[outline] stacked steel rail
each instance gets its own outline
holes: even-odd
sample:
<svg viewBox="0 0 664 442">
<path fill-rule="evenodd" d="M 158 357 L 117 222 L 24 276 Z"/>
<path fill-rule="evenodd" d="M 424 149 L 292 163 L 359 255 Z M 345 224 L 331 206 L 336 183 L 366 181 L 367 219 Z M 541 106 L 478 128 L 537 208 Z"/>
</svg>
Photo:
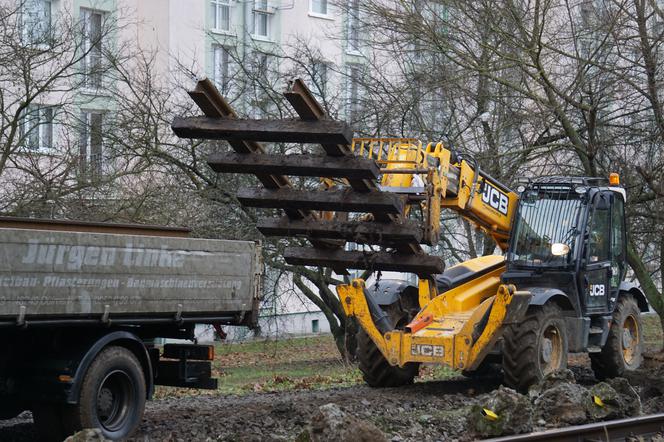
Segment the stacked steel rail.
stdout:
<svg viewBox="0 0 664 442">
<path fill-rule="evenodd" d="M 622 419 L 554 429 L 526 434 L 490 439 L 486 442 L 516 442 L 520 441 L 527 442 L 537 441 L 546 442 L 599 441 L 605 442 L 614 441 L 639 440 L 649 440 L 654 436 L 661 438 L 664 433 L 664 413 L 634 417 Z"/>
<path fill-rule="evenodd" d="M 426 254 L 420 244 L 432 242 L 426 227 L 407 219 L 408 205 L 422 202 L 402 193 L 381 190 L 378 181 L 383 171 L 379 159 L 354 152 L 352 129 L 344 122 L 331 120 L 301 80 L 294 80 L 283 94 L 300 119 L 266 120 L 240 119 L 210 81 L 206 79 L 200 81 L 189 94 L 204 114 L 200 117 L 176 118 L 171 125 L 174 132 L 180 138 L 226 140 L 234 152 L 217 152 L 208 157 L 210 168 L 221 173 L 242 173 L 255 175 L 264 187 L 240 189 L 237 197 L 241 204 L 247 207 L 284 209 L 285 217 L 260 219 L 257 228 L 266 236 L 306 237 L 313 247 L 288 247 L 283 255 L 288 264 L 331 267 L 338 273 L 345 273 L 347 269 L 389 270 L 414 273 L 424 277 L 443 272 L 445 266 L 439 257 Z M 269 154 L 259 142 L 273 142 L 321 144 L 324 154 L 284 155 Z M 343 185 L 313 191 L 294 188 L 288 176 L 316 177 L 335 180 Z M 381 247 L 378 251 L 345 250 L 346 241 Z M 326 216 L 333 212 L 365 214 L 350 221 L 347 216 Z"/>
</svg>

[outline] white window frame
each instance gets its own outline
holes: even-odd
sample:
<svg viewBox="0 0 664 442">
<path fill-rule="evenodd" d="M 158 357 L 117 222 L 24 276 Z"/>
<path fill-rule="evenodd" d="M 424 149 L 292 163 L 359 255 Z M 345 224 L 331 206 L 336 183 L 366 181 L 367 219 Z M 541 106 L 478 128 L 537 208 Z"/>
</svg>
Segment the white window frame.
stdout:
<svg viewBox="0 0 664 442">
<path fill-rule="evenodd" d="M 316 95 L 324 95 L 328 90 L 329 75 L 330 67 L 329 63 L 324 60 L 318 60 L 313 63 L 312 82 L 312 92 Z M 317 87 L 315 83 L 320 83 L 319 85 L 321 90 L 319 92 L 319 87 Z"/>
<path fill-rule="evenodd" d="M 46 152 L 54 150 L 54 128 L 55 106 L 43 105 L 33 105 L 28 106 L 24 112 L 20 122 L 20 132 L 22 139 L 22 143 L 25 150 L 35 152 Z"/>
<path fill-rule="evenodd" d="M 82 21 L 83 25 L 83 50 L 86 54 L 81 61 L 82 65 L 82 72 L 84 77 L 83 81 L 85 89 L 91 91 L 98 91 L 104 86 L 103 65 L 103 36 L 101 35 L 104 21 L 104 12 L 97 10 L 81 8 Z M 97 44 L 98 48 L 91 49 L 92 41 L 91 35 L 93 31 L 91 17 L 93 16 L 99 16 L 100 20 L 99 27 L 100 38 Z M 98 66 L 92 69 L 99 68 L 100 72 L 91 72 L 88 66 Z"/>
<path fill-rule="evenodd" d="M 362 89 L 360 80 L 364 67 L 362 64 L 350 63 L 346 66 L 347 72 L 346 104 L 346 120 L 351 124 L 355 124 L 359 119 L 352 118 L 360 115 L 362 111 L 361 100 Z"/>
<path fill-rule="evenodd" d="M 79 167 L 79 174 L 87 182 L 98 180 L 107 172 L 107 162 L 104 153 L 105 147 L 103 134 L 104 126 L 105 112 L 93 110 L 81 110 L 81 138 L 79 141 L 79 156 L 80 160 Z M 98 152 L 93 153 L 93 139 L 92 120 L 93 116 L 99 116 L 99 140 Z"/>
<path fill-rule="evenodd" d="M 275 13 L 270 9 L 268 0 L 253 0 L 252 19 L 252 37 L 255 39 L 272 41 L 271 34 L 272 28 L 271 30 L 272 15 Z M 258 33 L 258 19 L 265 21 L 265 33 Z"/>
<path fill-rule="evenodd" d="M 22 6 L 21 15 L 21 36 L 24 44 L 31 45 L 36 45 L 40 47 L 47 46 L 47 40 L 52 28 L 52 0 L 26 0 Z"/>
<path fill-rule="evenodd" d="M 261 78 L 263 82 L 270 83 L 273 79 L 273 72 L 271 64 L 275 61 L 272 55 L 268 53 L 260 51 L 254 51 L 251 56 L 252 68 L 252 74 L 253 78 Z M 266 117 L 269 113 L 269 109 L 258 108 L 258 104 L 264 101 L 269 104 L 269 93 L 263 88 L 259 86 L 258 88 L 254 88 L 251 99 L 252 99 L 251 108 L 251 115 L 256 118 Z"/>
<path fill-rule="evenodd" d="M 360 39 L 360 0 L 348 0 L 347 29 L 347 52 L 353 54 L 359 54 L 361 46 Z"/>
<path fill-rule="evenodd" d="M 226 46 L 218 44 L 213 44 L 212 51 L 213 68 L 212 70 L 214 83 L 218 90 L 224 95 L 228 95 L 230 89 L 231 63 L 229 48 Z"/>
<path fill-rule="evenodd" d="M 313 17 L 332 19 L 330 12 L 331 5 L 329 0 L 309 0 L 309 15 Z M 324 6 L 324 12 L 316 11 L 315 7 L 316 3 L 323 4 Z"/>
<path fill-rule="evenodd" d="M 211 10 L 211 31 L 219 33 L 230 33 L 232 22 L 232 13 L 230 0 L 207 0 L 210 2 Z M 226 15 L 225 20 L 224 19 L 224 10 Z"/>
</svg>

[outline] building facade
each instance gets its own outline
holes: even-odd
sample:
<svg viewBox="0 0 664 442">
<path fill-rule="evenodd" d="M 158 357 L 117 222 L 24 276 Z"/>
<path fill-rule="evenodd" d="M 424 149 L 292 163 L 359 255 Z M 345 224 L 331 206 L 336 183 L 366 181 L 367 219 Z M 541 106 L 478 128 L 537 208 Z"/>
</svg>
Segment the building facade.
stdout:
<svg viewBox="0 0 664 442">
<path fill-rule="evenodd" d="M 109 91 L 115 87 L 114 67 L 107 58 L 111 52 L 120 57 L 131 54 L 150 54 L 155 81 L 173 80 L 184 87 L 193 85 L 195 79 L 209 77 L 238 111 L 255 117 L 270 116 L 275 110 L 270 94 L 283 89 L 290 74 L 302 75 L 315 94 L 325 101 L 327 96 L 335 97 L 337 104 L 329 108 L 338 117 L 355 120 L 359 111 L 360 77 L 366 59 L 360 41 L 359 0 L 350 0 L 341 9 L 330 0 L 0 0 L 0 4 L 15 8 L 17 25 L 26 48 L 40 48 L 47 52 L 54 36 L 63 26 L 70 26 L 71 37 L 77 41 L 69 51 L 75 59 L 77 53 L 85 54 L 71 66 L 72 73 L 66 88 L 38 96 L 22 111 L 19 125 L 20 151 L 44 161 L 56 161 L 65 154 L 77 159 L 71 173 L 74 180 L 95 180 L 115 165 L 108 151 L 106 123 L 119 111 Z M 264 335 L 329 333 L 329 325 L 321 311 L 303 296 L 285 290 L 280 300 L 273 300 L 264 306 L 261 327 Z"/>
</svg>

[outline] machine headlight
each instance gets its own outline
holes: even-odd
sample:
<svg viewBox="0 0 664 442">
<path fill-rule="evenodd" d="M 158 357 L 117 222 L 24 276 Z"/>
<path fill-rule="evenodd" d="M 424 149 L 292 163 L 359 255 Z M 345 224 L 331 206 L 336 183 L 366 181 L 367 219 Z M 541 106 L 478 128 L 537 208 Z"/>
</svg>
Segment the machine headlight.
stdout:
<svg viewBox="0 0 664 442">
<path fill-rule="evenodd" d="M 551 253 L 555 256 L 563 256 L 568 254 L 570 250 L 570 248 L 567 244 L 561 243 L 553 243 L 551 247 Z"/>
<path fill-rule="evenodd" d="M 586 187 L 582 186 L 577 186 L 575 189 L 576 193 L 581 194 L 582 194 L 586 193 L 588 189 Z"/>
<path fill-rule="evenodd" d="M 525 191 L 526 187 L 523 185 L 519 185 L 516 190 L 517 190 L 518 193 L 523 193 Z"/>
</svg>

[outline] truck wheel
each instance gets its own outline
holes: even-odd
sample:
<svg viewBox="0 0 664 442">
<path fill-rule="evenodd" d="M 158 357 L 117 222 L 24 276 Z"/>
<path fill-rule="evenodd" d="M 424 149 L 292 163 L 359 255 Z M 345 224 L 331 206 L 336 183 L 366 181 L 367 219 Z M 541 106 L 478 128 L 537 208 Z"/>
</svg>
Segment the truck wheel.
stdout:
<svg viewBox="0 0 664 442">
<path fill-rule="evenodd" d="M 525 392 L 532 385 L 542 379 L 545 375 L 554 371 L 566 368 L 568 352 L 568 338 L 562 311 L 558 306 L 552 303 L 548 303 L 542 306 L 536 306 L 530 307 L 526 315 L 520 323 L 510 326 L 504 334 L 503 361 L 504 381 L 506 385 L 519 391 Z"/>
<path fill-rule="evenodd" d="M 360 328 L 357 335 L 357 341 L 358 345 L 357 356 L 359 368 L 363 375 L 363 378 L 369 386 L 378 388 L 387 387 L 394 387 L 411 384 L 419 371 L 419 363 L 407 363 L 404 367 L 392 366 L 385 358 L 366 332 Z M 408 324 L 408 315 L 399 308 L 398 305 L 393 304 L 386 309 L 392 326 L 395 327 Z"/>
<path fill-rule="evenodd" d="M 127 438 L 135 431 L 142 419 L 146 398 L 146 385 L 142 368 L 140 363 L 132 352 L 122 347 L 112 346 L 103 350 L 92 363 L 85 375 L 80 394 L 78 405 L 67 410 L 65 420 L 70 434 L 85 428 L 99 428 L 106 438 L 114 440 Z"/>
<path fill-rule="evenodd" d="M 590 353 L 591 365 L 597 379 L 602 380 L 623 375 L 625 371 L 632 371 L 637 369 L 642 361 L 642 330 L 640 310 L 637 302 L 632 295 L 622 295 L 618 301 L 614 312 L 607 340 L 600 353 Z"/>
</svg>

